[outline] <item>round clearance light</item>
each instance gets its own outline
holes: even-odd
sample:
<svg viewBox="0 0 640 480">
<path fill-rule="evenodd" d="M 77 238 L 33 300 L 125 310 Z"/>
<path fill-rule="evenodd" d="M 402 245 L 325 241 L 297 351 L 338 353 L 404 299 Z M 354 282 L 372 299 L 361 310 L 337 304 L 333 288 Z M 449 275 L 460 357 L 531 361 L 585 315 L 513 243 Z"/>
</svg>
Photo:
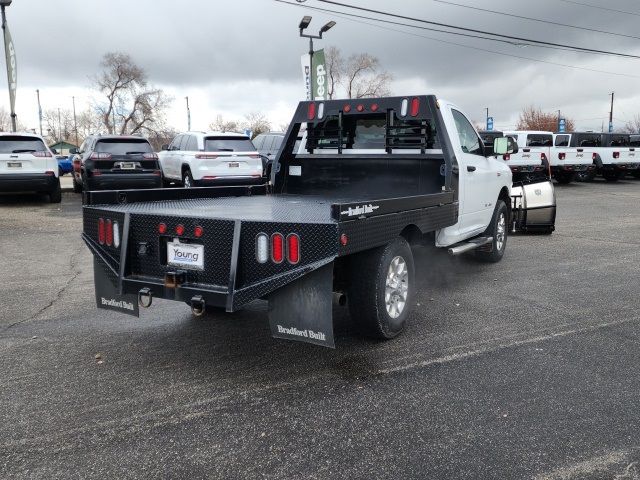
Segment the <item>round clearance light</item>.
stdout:
<svg viewBox="0 0 640 480">
<path fill-rule="evenodd" d="M 165 234 L 167 231 L 167 225 L 163 223 L 160 223 L 158 226 L 158 233 L 163 234 Z"/>
<path fill-rule="evenodd" d="M 176 226 L 176 227 L 175 231 L 178 236 L 179 234 L 179 236 L 184 234 L 185 228 L 184 226 L 180 224 L 181 225 Z"/>
<path fill-rule="evenodd" d="M 365 109 L 364 105 L 360 104 L 358 106 L 357 104 L 356 110 L 359 112 L 363 112 Z"/>
<path fill-rule="evenodd" d="M 347 104 L 343 108 L 344 113 L 349 113 L 351 110 L 351 106 Z"/>
<path fill-rule="evenodd" d="M 340 237 L 340 242 L 342 246 L 346 246 L 348 243 L 348 237 L 346 234 L 342 234 Z"/>
<path fill-rule="evenodd" d="M 372 104 L 370 108 L 372 112 L 377 112 L 379 108 L 378 104 L 374 104 L 376 103 Z"/>
<path fill-rule="evenodd" d="M 203 237 L 202 236 L 204 232 L 203 228 L 200 226 L 196 226 L 194 229 L 194 236 L 197 238 Z"/>
</svg>

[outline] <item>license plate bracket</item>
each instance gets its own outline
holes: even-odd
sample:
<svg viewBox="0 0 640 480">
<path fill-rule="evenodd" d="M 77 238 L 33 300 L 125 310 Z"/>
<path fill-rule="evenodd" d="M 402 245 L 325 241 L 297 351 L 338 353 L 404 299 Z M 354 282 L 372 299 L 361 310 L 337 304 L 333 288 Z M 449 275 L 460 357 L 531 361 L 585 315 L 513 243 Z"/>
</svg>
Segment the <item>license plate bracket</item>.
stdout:
<svg viewBox="0 0 640 480">
<path fill-rule="evenodd" d="M 22 166 L 22 162 L 7 162 L 7 167 L 12 168 L 21 168 Z"/>
<path fill-rule="evenodd" d="M 199 244 L 183 243 L 176 241 L 169 241 L 167 244 L 167 265 L 184 268 L 183 269 L 204 271 L 204 245 Z"/>
</svg>

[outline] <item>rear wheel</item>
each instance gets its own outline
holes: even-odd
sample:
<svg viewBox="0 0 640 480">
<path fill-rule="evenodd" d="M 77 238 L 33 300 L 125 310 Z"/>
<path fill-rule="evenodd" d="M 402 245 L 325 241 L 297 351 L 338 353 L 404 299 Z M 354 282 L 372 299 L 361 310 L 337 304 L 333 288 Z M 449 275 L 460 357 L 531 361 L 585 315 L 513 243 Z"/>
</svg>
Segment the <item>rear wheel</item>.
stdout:
<svg viewBox="0 0 640 480">
<path fill-rule="evenodd" d="M 49 199 L 50 203 L 60 203 L 62 198 L 62 195 L 60 183 L 59 179 L 58 179 L 54 188 L 48 195 L 49 195 Z"/>
<path fill-rule="evenodd" d="M 81 193 L 83 189 L 81 184 L 77 182 L 77 180 L 75 174 L 71 174 L 74 176 L 72 177 L 73 189 L 74 193 Z"/>
<path fill-rule="evenodd" d="M 563 184 L 568 184 L 572 182 L 574 180 L 575 174 L 563 173 L 556 175 L 556 179 L 558 183 Z"/>
<path fill-rule="evenodd" d="M 621 177 L 619 173 L 614 171 L 604 171 L 602 175 L 605 180 L 609 182 L 614 182 L 618 181 L 620 177 Z"/>
<path fill-rule="evenodd" d="M 405 238 L 399 237 L 388 245 L 355 255 L 351 262 L 347 298 L 351 317 L 364 334 L 382 340 L 394 338 L 405 328 L 414 295 L 415 285 L 414 263 L 411 249 Z"/>
<path fill-rule="evenodd" d="M 194 186 L 194 182 L 193 177 L 189 169 L 186 169 L 183 173 L 182 179 L 182 183 L 184 188 L 191 188 Z"/>
<path fill-rule="evenodd" d="M 503 200 L 498 200 L 490 225 L 486 231 L 486 235 L 493 237 L 492 242 L 486 246 L 475 250 L 476 257 L 482 261 L 495 263 L 501 260 L 504 254 L 506 247 L 508 232 L 508 210 L 506 205 Z"/>
</svg>

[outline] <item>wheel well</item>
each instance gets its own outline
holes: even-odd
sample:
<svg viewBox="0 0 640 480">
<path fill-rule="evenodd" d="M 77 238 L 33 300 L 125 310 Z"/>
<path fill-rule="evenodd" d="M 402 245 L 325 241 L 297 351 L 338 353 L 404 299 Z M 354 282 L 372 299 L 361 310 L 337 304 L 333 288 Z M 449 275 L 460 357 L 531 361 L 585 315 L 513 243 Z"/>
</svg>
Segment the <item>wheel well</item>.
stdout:
<svg viewBox="0 0 640 480">
<path fill-rule="evenodd" d="M 186 171 L 190 171 L 190 168 L 188 164 L 183 164 L 181 168 L 181 172 L 183 176 Z"/>
<path fill-rule="evenodd" d="M 503 200 L 506 205 L 508 212 L 508 223 L 511 223 L 512 205 L 511 197 L 510 197 L 508 189 L 504 186 L 500 191 L 498 199 Z"/>
<path fill-rule="evenodd" d="M 423 238 L 423 234 L 421 230 L 417 226 L 412 224 L 405 227 L 400 234 L 401 237 L 405 238 L 409 244 L 416 244 L 421 242 Z"/>
</svg>

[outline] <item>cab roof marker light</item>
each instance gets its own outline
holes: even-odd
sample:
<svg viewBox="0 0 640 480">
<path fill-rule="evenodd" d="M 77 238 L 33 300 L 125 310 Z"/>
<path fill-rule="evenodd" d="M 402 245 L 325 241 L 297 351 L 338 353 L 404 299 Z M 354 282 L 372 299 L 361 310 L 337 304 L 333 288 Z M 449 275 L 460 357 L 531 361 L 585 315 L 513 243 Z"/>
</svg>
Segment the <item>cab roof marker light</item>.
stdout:
<svg viewBox="0 0 640 480">
<path fill-rule="evenodd" d="M 412 117 L 416 117 L 418 115 L 420 108 L 420 102 L 418 97 L 414 97 L 411 102 L 411 111 L 410 113 Z"/>
<path fill-rule="evenodd" d="M 314 102 L 310 102 L 308 106 L 308 120 L 314 120 L 316 117 L 316 105 Z"/>
<path fill-rule="evenodd" d="M 408 111 L 408 99 L 404 98 L 406 99 L 403 99 L 401 105 L 401 109 L 400 113 L 403 117 L 407 115 Z"/>
<path fill-rule="evenodd" d="M 325 107 L 324 103 L 321 103 L 318 105 L 317 116 L 318 119 L 322 119 L 324 116 L 324 107 Z"/>
</svg>

